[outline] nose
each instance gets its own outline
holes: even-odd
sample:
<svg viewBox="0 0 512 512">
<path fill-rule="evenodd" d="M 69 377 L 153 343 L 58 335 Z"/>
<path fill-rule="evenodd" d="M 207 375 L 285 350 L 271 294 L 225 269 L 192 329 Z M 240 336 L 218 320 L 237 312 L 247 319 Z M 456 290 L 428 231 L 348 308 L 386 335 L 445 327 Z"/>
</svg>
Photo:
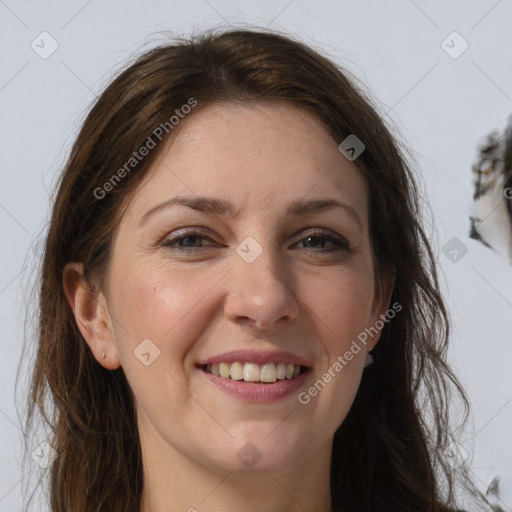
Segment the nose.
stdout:
<svg viewBox="0 0 512 512">
<path fill-rule="evenodd" d="M 233 322 L 241 325 L 245 324 L 262 330 L 266 330 L 278 324 L 290 323 L 298 317 L 299 307 L 293 288 L 294 283 L 276 252 L 266 247 L 257 258 L 250 263 L 246 261 L 235 252 L 233 260 L 235 265 L 228 277 L 230 289 L 224 307 L 224 312 L 227 318 Z"/>
</svg>

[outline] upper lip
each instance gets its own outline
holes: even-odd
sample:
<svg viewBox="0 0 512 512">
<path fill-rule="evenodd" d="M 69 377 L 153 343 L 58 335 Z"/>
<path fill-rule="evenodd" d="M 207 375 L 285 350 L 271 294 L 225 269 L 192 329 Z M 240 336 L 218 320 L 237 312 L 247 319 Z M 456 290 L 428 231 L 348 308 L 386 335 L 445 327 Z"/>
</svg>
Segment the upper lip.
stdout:
<svg viewBox="0 0 512 512">
<path fill-rule="evenodd" d="M 311 363 L 305 359 L 292 353 L 284 351 L 264 351 L 242 350 L 235 350 L 205 359 L 197 363 L 198 366 L 209 364 L 232 363 L 236 362 L 245 363 L 254 363 L 262 365 L 268 363 L 280 363 L 293 364 L 298 366 L 311 367 Z"/>
</svg>

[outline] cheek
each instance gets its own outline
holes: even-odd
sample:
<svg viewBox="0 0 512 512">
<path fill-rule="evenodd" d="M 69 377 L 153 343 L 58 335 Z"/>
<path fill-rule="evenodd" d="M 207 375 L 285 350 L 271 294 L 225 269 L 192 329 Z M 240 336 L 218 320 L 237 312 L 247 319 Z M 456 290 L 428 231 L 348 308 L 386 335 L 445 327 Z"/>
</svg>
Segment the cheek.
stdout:
<svg viewBox="0 0 512 512">
<path fill-rule="evenodd" d="M 132 267 L 129 273 L 119 266 L 112 274 L 111 286 L 115 293 L 115 311 L 120 327 L 115 329 L 117 344 L 121 365 L 135 394 L 137 406 L 156 421 L 171 410 L 175 413 L 185 406 L 190 397 L 187 391 L 188 381 L 187 369 L 184 363 L 190 350 L 205 331 L 212 319 L 210 315 L 220 306 L 212 304 L 214 295 L 210 291 L 223 276 L 217 272 L 200 272 L 196 270 L 186 270 L 153 264 L 146 266 Z M 144 363 L 144 353 L 150 354 Z"/>
<path fill-rule="evenodd" d="M 320 278 L 316 276 L 304 277 L 303 292 L 299 294 L 313 312 L 313 316 L 326 333 L 326 338 L 337 344 L 346 341 L 350 343 L 351 339 L 367 326 L 371 311 L 374 290 L 373 285 L 373 275 L 368 272 L 344 269 L 337 272 L 332 272 L 327 276 Z"/>
<path fill-rule="evenodd" d="M 314 432 L 325 432 L 330 435 L 337 429 L 347 415 L 352 405 L 361 381 L 364 356 L 364 346 L 354 348 L 353 343 L 361 332 L 367 327 L 373 300 L 373 275 L 365 269 L 348 268 L 330 274 L 328 278 L 320 279 L 316 275 L 304 280 L 302 296 L 311 310 L 310 316 L 315 325 L 312 331 L 317 333 L 324 354 L 309 388 L 304 389 L 299 398 L 300 403 L 305 405 L 305 410 L 312 419 Z"/>
<path fill-rule="evenodd" d="M 123 342 L 120 350 L 132 352 L 142 340 L 149 338 L 156 344 L 162 353 L 173 354 L 169 361 L 180 361 L 181 357 L 204 328 L 204 323 L 210 320 L 206 310 L 213 307 L 209 292 L 223 276 L 217 272 L 202 272 L 198 269 L 185 270 L 162 265 L 140 265 L 131 272 L 127 272 L 120 268 L 113 274 L 112 288 L 116 290 L 116 298 L 115 302 L 116 314 L 124 328 L 116 333 L 122 337 Z"/>
</svg>

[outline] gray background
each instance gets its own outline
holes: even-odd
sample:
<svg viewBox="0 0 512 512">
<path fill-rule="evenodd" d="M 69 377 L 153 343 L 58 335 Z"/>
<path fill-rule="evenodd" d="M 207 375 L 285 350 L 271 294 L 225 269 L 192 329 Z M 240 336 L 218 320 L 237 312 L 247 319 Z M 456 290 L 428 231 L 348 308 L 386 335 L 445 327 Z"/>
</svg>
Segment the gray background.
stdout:
<svg viewBox="0 0 512 512">
<path fill-rule="evenodd" d="M 220 0 L 162 1 L 28 1 L 0 0 L 0 236 L 0 321 L 2 328 L 0 355 L 0 512 L 19 510 L 21 480 L 27 476 L 20 471 L 21 433 L 15 407 L 14 382 L 23 340 L 24 308 L 22 288 L 37 258 L 37 239 L 48 215 L 49 194 L 87 108 L 124 61 L 153 40 L 163 40 L 155 32 L 195 33 L 205 28 L 244 24 L 273 27 L 295 35 L 349 68 L 372 90 L 388 120 L 398 127 L 417 160 L 428 200 L 432 208 L 431 227 L 427 227 L 439 256 L 444 291 L 452 316 L 454 329 L 449 357 L 469 394 L 474 413 L 463 436 L 476 483 L 485 491 L 493 478 L 499 475 L 503 510 L 512 511 L 512 369 L 512 347 L 509 330 L 512 307 L 512 266 L 502 257 L 467 236 L 473 189 L 471 170 L 477 145 L 492 128 L 501 128 L 512 109 L 512 0 L 448 1 L 407 0 L 350 2 L 346 1 L 265 0 L 260 2 Z M 456 59 L 447 54 L 440 43 L 455 30 L 468 42 L 469 48 Z M 455 236 L 468 250 L 455 263 L 443 254 L 442 248 Z M 46 60 L 30 46 L 39 44 L 39 52 L 51 50 L 51 39 L 39 35 L 46 30 L 59 46 Z M 31 442 L 34 448 L 44 439 L 43 435 Z M 459 51 L 461 43 L 455 40 L 453 51 Z"/>
</svg>

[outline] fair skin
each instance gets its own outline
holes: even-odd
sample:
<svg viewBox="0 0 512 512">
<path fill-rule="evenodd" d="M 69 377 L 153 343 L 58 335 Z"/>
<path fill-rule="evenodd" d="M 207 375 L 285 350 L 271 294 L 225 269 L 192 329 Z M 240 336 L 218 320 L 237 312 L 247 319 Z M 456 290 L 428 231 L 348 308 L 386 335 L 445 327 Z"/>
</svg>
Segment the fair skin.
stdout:
<svg viewBox="0 0 512 512">
<path fill-rule="evenodd" d="M 194 511 L 330 511 L 329 475 L 333 435 L 349 411 L 363 375 L 366 353 L 376 345 L 380 332 L 307 404 L 299 403 L 298 392 L 306 390 L 343 355 L 366 327 L 372 326 L 388 308 L 394 278 L 388 274 L 379 274 L 380 293 L 376 284 L 368 224 L 368 191 L 358 168 L 340 152 L 335 141 L 315 117 L 288 104 L 264 103 L 256 105 L 212 104 L 182 120 L 166 148 L 129 201 L 116 231 L 108 274 L 101 290 L 91 293 L 79 278 L 83 268 L 78 262 L 66 265 L 63 284 L 79 328 L 99 364 L 111 370 L 122 366 L 135 396 L 144 467 L 144 492 L 141 512 Z M 273 402 L 255 403 L 227 395 L 206 379 L 197 362 L 235 349 L 284 350 L 306 359 L 312 366 L 301 389 Z M 150 209 L 176 196 L 209 196 L 232 203 L 239 216 L 201 212 L 179 205 L 164 207 L 141 219 Z M 298 215 L 285 214 L 291 202 L 314 199 L 335 199 L 349 205 Z M 166 247 L 163 242 L 192 226 L 202 233 L 180 243 L 195 253 L 179 253 L 177 245 Z M 146 338 L 161 351 L 159 356 L 146 366 L 133 353 Z M 263 251 L 250 264 L 235 250 L 250 235 Z M 243 465 L 237 454 L 245 446 L 261 456 L 254 466 Z M 321 229 L 349 243 L 349 251 L 322 237 Z"/>
</svg>

